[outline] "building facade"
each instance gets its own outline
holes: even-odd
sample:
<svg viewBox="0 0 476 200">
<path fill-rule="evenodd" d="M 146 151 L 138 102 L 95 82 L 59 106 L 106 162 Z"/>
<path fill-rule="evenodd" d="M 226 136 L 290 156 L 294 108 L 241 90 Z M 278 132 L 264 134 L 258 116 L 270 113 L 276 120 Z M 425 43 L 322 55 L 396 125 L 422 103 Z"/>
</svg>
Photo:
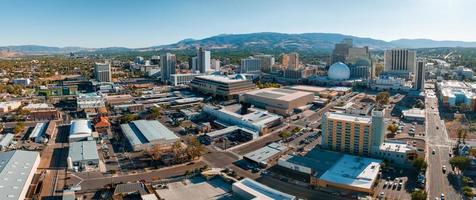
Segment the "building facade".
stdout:
<svg viewBox="0 0 476 200">
<path fill-rule="evenodd" d="M 112 82 L 111 64 L 109 63 L 95 63 L 94 70 L 94 76 L 97 81 L 102 82 Z"/>
<path fill-rule="evenodd" d="M 248 80 L 243 76 L 239 75 L 233 77 L 214 75 L 204 75 L 202 76 L 197 76 L 189 83 L 192 89 L 200 92 L 206 94 L 210 94 L 214 96 L 226 98 L 227 99 L 235 97 L 240 94 L 256 88 L 255 84 Z"/>
<path fill-rule="evenodd" d="M 201 73 L 205 73 L 209 71 L 210 71 L 211 67 L 210 68 L 211 62 L 211 52 L 209 51 L 204 50 L 203 48 L 199 48 L 197 58 L 198 71 Z"/>
<path fill-rule="evenodd" d="M 170 75 L 176 73 L 176 57 L 174 54 L 168 53 L 164 53 L 166 54 L 162 54 L 160 58 L 161 64 L 161 78 L 163 82 L 170 80 Z"/>
<path fill-rule="evenodd" d="M 425 72 L 426 74 L 425 67 L 425 62 L 421 61 L 420 60 L 417 64 L 415 71 L 414 80 L 414 89 L 418 91 L 423 91 L 425 88 Z"/>
<path fill-rule="evenodd" d="M 391 50 L 385 50 L 384 55 L 384 72 L 388 73 L 404 75 L 414 71 L 415 70 L 416 62 L 416 51 L 401 49 L 393 49 Z"/>
<path fill-rule="evenodd" d="M 241 59 L 240 73 L 260 73 L 261 71 L 262 66 L 261 65 L 261 60 L 257 58 L 249 57 L 251 58 Z"/>
</svg>

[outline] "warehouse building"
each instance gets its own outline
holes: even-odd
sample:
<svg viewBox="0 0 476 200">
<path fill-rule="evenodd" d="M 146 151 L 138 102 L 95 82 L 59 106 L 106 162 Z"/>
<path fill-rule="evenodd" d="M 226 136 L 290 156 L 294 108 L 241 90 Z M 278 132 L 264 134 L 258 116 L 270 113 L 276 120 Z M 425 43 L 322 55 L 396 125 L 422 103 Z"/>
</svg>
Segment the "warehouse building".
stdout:
<svg viewBox="0 0 476 200">
<path fill-rule="evenodd" d="M 9 134 L 1 135 L 0 136 L 0 151 L 4 151 L 9 147 L 13 140 L 14 136 L 14 134 L 8 133 Z"/>
<path fill-rule="evenodd" d="M 90 121 L 85 119 L 78 119 L 72 121 L 70 126 L 69 139 L 70 142 L 82 141 L 83 140 L 88 140 L 89 137 L 92 137 L 92 125 Z"/>
<path fill-rule="evenodd" d="M 164 147 L 170 146 L 174 143 L 180 139 L 175 134 L 162 124 L 158 121 L 154 120 L 137 120 L 121 125 L 121 129 L 128 141 L 132 150 L 135 151 L 141 151 L 153 146 L 154 145 L 160 145 Z"/>
<path fill-rule="evenodd" d="M 291 115 L 295 109 L 305 106 L 313 102 L 314 98 L 314 94 L 313 93 L 294 90 L 277 88 L 264 88 L 266 89 L 255 90 L 247 92 L 240 96 L 240 102 L 247 104 L 253 105 L 257 107 L 262 108 L 274 113 L 287 116 Z"/>
<path fill-rule="evenodd" d="M 214 117 L 219 122 L 222 124 L 237 126 L 241 127 L 264 134 L 268 133 L 268 129 L 276 126 L 282 124 L 282 117 L 278 115 L 274 114 L 262 109 L 250 108 L 245 111 L 245 113 L 242 113 L 242 107 L 238 104 L 232 105 L 234 106 L 219 107 L 208 105 L 203 106 L 203 112 L 210 116 Z"/>
<path fill-rule="evenodd" d="M 30 151 L 22 151 L 19 150 L 15 151 L 4 152 L 0 153 L 0 199 L 7 199 L 22 200 L 26 199 L 26 196 L 31 182 L 33 178 L 38 166 L 40 162 L 40 156 L 38 152 Z"/>
<path fill-rule="evenodd" d="M 96 142 L 94 141 L 80 141 L 71 143 L 69 147 L 68 162 L 68 169 L 76 171 L 89 171 L 94 170 L 98 167 L 99 163 L 99 156 L 97 151 Z"/>
<path fill-rule="evenodd" d="M 47 140 L 47 136 L 45 136 L 45 132 L 48 126 L 47 127 L 47 123 L 37 123 L 36 125 L 30 134 L 29 137 L 30 140 L 35 142 L 37 143 L 41 143 Z"/>
<path fill-rule="evenodd" d="M 247 154 L 243 156 L 243 159 L 256 165 L 264 168 L 268 166 L 271 163 L 273 163 L 277 161 L 277 160 L 287 149 L 283 144 L 279 143 L 272 143 L 268 145 Z"/>
</svg>

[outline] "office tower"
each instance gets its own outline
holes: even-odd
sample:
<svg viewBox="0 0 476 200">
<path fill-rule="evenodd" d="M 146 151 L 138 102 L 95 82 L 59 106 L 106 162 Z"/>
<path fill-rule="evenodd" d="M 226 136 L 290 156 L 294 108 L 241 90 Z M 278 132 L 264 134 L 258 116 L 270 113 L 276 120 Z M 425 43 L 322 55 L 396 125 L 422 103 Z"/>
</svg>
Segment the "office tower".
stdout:
<svg viewBox="0 0 476 200">
<path fill-rule="evenodd" d="M 151 57 L 150 62 L 151 65 L 160 65 L 160 56 L 156 55 L 155 55 Z"/>
<path fill-rule="evenodd" d="M 194 72 L 199 71 L 198 66 L 198 57 L 193 57 L 189 58 L 189 67 L 192 72 Z"/>
<path fill-rule="evenodd" d="M 425 62 L 423 61 L 418 61 L 417 64 L 416 69 L 414 75 L 414 89 L 418 91 L 422 91 L 424 90 L 425 82 Z"/>
<path fill-rule="evenodd" d="M 339 113 L 327 112 L 322 119 L 322 140 L 321 142 L 323 147 L 331 150 L 336 151 L 359 155 L 370 155 L 380 149 L 380 146 L 383 142 L 385 130 L 385 126 L 383 118 L 384 116 L 384 112 L 379 110 L 374 110 L 372 113 L 372 117 Z"/>
<path fill-rule="evenodd" d="M 134 63 L 137 64 L 144 64 L 145 62 L 144 58 L 140 56 L 138 56 L 134 59 Z"/>
<path fill-rule="evenodd" d="M 216 59 L 211 59 L 211 69 L 214 69 L 216 71 L 220 70 L 221 65 L 220 62 L 221 64 L 220 60 Z"/>
<path fill-rule="evenodd" d="M 111 67 L 110 63 L 95 63 L 94 72 L 94 76 L 97 81 L 102 82 L 112 82 Z"/>
<path fill-rule="evenodd" d="M 295 69 L 299 68 L 299 54 L 297 53 L 290 53 L 288 54 L 283 54 L 282 57 L 282 63 L 283 67 L 287 68 L 288 69 Z"/>
<path fill-rule="evenodd" d="M 261 71 L 264 72 L 268 73 L 272 71 L 272 67 L 275 63 L 275 59 L 274 56 L 270 55 L 256 55 L 255 58 L 259 59 L 261 64 Z"/>
<path fill-rule="evenodd" d="M 162 81 L 164 82 L 168 82 L 171 74 L 175 74 L 176 72 L 176 68 L 175 70 L 176 64 L 176 56 L 173 54 L 169 53 L 165 53 L 160 56 L 161 66 Z"/>
<path fill-rule="evenodd" d="M 331 58 L 331 64 L 338 62 L 346 63 L 346 59 L 349 53 L 349 49 L 353 46 L 353 42 L 352 39 L 345 38 L 342 42 L 338 43 L 335 44 L 335 47 L 332 53 Z"/>
<path fill-rule="evenodd" d="M 204 73 L 208 71 L 210 71 L 210 63 L 211 55 L 210 51 L 206 51 L 201 48 L 199 48 L 198 55 L 197 54 L 198 59 L 197 63 L 198 67 L 198 70 L 196 70 L 201 72 L 199 73 Z"/>
<path fill-rule="evenodd" d="M 409 73 L 414 71 L 416 64 L 416 53 L 415 51 L 400 49 L 394 49 L 390 50 L 386 50 L 384 53 L 384 72 L 388 73 L 408 75 Z"/>
<path fill-rule="evenodd" d="M 251 57 L 245 59 L 241 59 L 241 63 L 240 70 L 241 73 L 257 73 L 261 72 L 261 64 L 260 59 Z"/>
</svg>

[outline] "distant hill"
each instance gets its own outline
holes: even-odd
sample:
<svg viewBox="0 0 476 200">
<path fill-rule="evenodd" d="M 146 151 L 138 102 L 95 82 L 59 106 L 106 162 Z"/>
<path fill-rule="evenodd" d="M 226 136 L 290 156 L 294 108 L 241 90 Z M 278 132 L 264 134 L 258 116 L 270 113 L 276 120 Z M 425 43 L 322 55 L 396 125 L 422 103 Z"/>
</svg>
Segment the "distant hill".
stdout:
<svg viewBox="0 0 476 200">
<path fill-rule="evenodd" d="M 404 48 L 428 48 L 447 47 L 476 47 L 476 42 L 453 41 L 438 41 L 427 39 L 398 39 L 400 40 L 396 40 L 389 42 L 396 46 Z"/>
<path fill-rule="evenodd" d="M 209 49 L 272 49 L 293 50 L 298 49 L 302 51 L 309 50 L 326 50 L 333 49 L 335 44 L 342 41 L 345 38 L 352 38 L 355 46 L 368 46 L 372 49 L 386 49 L 395 47 L 394 45 L 385 41 L 369 38 L 365 38 L 347 35 L 331 33 L 313 33 L 291 34 L 264 32 L 262 33 L 236 34 L 223 34 L 199 40 L 191 40 L 189 39 L 178 42 L 174 44 L 158 46 L 154 48 L 179 49 L 184 49 L 196 47 L 203 47 Z"/>
<path fill-rule="evenodd" d="M 345 38 L 352 38 L 355 46 L 369 46 L 370 49 L 379 50 L 394 48 L 425 48 L 448 47 L 476 47 L 476 42 L 450 41 L 437 41 L 426 39 L 401 39 L 388 42 L 383 40 L 333 33 L 312 33 L 292 34 L 268 32 L 260 33 L 236 34 L 223 34 L 197 40 L 193 39 L 185 39 L 173 44 L 154 46 L 134 49 L 122 47 L 93 48 L 71 47 L 54 47 L 34 45 L 25 45 L 0 47 L 0 53 L 7 55 L 32 55 L 55 54 L 63 54 L 71 52 L 87 52 L 112 53 L 134 51 L 178 50 L 193 49 L 193 48 L 202 47 L 213 50 L 226 49 L 235 50 L 258 51 L 273 51 L 277 52 L 284 51 L 329 51 L 333 49 L 335 44 L 342 41 Z"/>
</svg>

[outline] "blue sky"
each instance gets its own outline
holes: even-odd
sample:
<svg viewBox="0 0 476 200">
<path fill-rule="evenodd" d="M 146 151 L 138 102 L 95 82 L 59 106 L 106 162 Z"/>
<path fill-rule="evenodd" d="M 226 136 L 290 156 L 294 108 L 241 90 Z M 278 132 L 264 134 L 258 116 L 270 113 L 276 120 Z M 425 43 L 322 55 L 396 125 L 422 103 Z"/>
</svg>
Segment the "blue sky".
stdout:
<svg viewBox="0 0 476 200">
<path fill-rule="evenodd" d="M 405 38 L 426 38 L 438 40 L 453 40 L 476 41 L 476 0 L 305 0 L 0 0 L 0 46 L 30 44 L 56 46 L 108 47 L 112 46 L 141 47 L 173 43 L 186 38 L 200 39 L 223 33 L 277 32 L 290 33 L 321 32 L 340 33 L 386 40 Z"/>
</svg>

